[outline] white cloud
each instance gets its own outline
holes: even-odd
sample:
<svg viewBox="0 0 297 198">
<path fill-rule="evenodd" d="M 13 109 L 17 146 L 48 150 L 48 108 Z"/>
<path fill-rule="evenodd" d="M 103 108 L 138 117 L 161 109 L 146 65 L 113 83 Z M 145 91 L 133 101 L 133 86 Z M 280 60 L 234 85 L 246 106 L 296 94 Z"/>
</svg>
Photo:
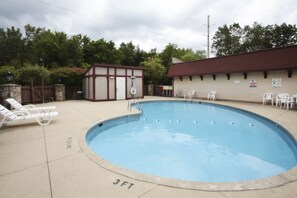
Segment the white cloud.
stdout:
<svg viewBox="0 0 297 198">
<path fill-rule="evenodd" d="M 296 24 L 297 18 L 297 2 L 294 0 L 244 0 L 240 1 L 226 0 L 215 0 L 208 2 L 200 0 L 186 0 L 182 1 L 162 0 L 143 0 L 139 1 L 133 0 L 67 0 L 63 1 L 53 0 L 2 0 L 0 8 L 0 27 L 4 28 L 14 26 L 22 29 L 27 23 L 37 27 L 45 27 L 52 30 L 62 31 L 70 35 L 77 34 L 81 34 L 86 35 L 95 40 L 102 38 L 113 41 L 118 45 L 122 42 L 128 42 L 132 41 L 134 45 L 139 45 L 141 49 L 148 50 L 156 47 L 161 52 L 168 43 L 176 43 L 179 47 L 197 50 L 206 49 L 207 19 L 207 15 L 210 15 L 210 32 L 212 37 L 217 28 L 227 24 L 229 25 L 235 22 L 239 23 L 242 27 L 245 25 L 251 25 L 256 21 L 264 25 L 285 23 L 290 24 Z"/>
</svg>

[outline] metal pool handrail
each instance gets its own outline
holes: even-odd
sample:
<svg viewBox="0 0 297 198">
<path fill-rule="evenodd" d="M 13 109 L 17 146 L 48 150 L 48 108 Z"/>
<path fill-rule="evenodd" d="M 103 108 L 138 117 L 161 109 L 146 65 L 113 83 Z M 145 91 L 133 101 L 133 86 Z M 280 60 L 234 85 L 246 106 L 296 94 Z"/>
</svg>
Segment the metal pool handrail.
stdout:
<svg viewBox="0 0 297 198">
<path fill-rule="evenodd" d="M 140 112 L 142 114 L 143 114 L 143 110 L 141 106 L 137 100 L 133 100 L 133 99 L 129 101 L 128 104 L 128 108 L 131 112 L 131 108 L 133 104 L 135 105 Z"/>
</svg>

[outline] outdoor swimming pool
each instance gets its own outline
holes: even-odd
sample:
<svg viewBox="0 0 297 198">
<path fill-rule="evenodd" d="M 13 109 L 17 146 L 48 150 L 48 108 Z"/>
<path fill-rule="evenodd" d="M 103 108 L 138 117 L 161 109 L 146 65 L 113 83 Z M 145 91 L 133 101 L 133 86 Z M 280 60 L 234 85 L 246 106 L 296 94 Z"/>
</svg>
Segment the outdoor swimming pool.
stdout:
<svg viewBox="0 0 297 198">
<path fill-rule="evenodd" d="M 228 182 L 252 180 L 274 176 L 293 168 L 297 163 L 297 152 L 296 141 L 280 126 L 260 116 L 234 108 L 207 103 L 172 101 L 161 102 L 146 102 L 141 104 L 143 115 L 127 116 L 106 121 L 98 124 L 90 129 L 86 137 L 88 144 L 95 153 L 105 160 L 129 170 L 165 178 L 193 181 L 214 182 Z"/>
</svg>

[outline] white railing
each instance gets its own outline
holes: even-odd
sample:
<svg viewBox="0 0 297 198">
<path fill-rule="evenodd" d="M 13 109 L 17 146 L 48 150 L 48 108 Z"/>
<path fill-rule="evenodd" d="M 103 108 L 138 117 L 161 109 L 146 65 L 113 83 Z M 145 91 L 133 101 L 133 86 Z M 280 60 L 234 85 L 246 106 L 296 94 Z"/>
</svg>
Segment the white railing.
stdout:
<svg viewBox="0 0 297 198">
<path fill-rule="evenodd" d="M 132 111 L 131 110 L 133 103 L 137 109 L 142 113 L 140 114 L 143 114 L 143 110 L 141 106 L 137 100 L 133 100 L 133 99 L 129 101 L 128 104 L 128 108 L 127 106 L 128 110 Z"/>
</svg>

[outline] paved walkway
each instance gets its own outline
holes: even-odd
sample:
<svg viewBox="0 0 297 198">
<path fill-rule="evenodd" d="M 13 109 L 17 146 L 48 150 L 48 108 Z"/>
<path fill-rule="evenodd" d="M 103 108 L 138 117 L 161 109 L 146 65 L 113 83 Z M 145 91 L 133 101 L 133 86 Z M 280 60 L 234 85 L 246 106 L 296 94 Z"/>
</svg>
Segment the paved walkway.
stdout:
<svg viewBox="0 0 297 198">
<path fill-rule="evenodd" d="M 130 113 L 127 109 L 127 101 L 98 102 L 80 101 L 67 101 L 43 104 L 46 106 L 54 104 L 59 113 L 58 117 L 54 118 L 50 125 L 42 127 L 33 122 L 29 122 L 12 126 L 7 126 L 0 129 L 0 197 L 37 198 L 100 198 L 119 197 L 128 198 L 139 197 L 143 198 L 162 197 L 197 197 L 220 198 L 259 198 L 277 198 L 297 198 L 297 170 L 296 168 L 280 176 L 278 180 L 284 180 L 283 184 L 275 187 L 258 190 L 243 190 L 235 191 L 217 190 L 213 191 L 203 190 L 194 190 L 171 187 L 137 180 L 106 170 L 90 159 L 83 150 L 79 142 L 81 135 L 91 126 L 101 120 Z M 228 102 L 217 102 L 224 104 L 242 108 L 258 113 L 276 121 L 281 124 L 297 137 L 297 111 L 289 111 L 268 105 Z M 145 100 L 156 99 L 163 99 L 165 98 L 146 97 Z"/>
</svg>

